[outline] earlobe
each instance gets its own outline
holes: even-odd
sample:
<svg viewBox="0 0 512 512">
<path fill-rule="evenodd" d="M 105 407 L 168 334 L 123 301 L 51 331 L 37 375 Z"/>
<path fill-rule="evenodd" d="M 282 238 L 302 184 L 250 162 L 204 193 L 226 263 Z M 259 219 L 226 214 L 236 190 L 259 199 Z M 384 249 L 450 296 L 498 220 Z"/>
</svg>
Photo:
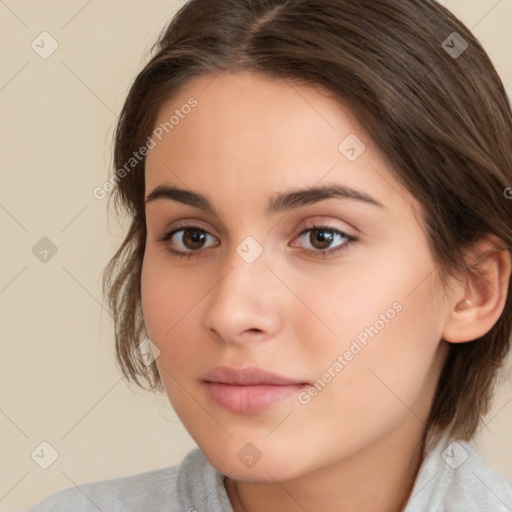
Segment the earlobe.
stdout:
<svg viewBox="0 0 512 512">
<path fill-rule="evenodd" d="M 467 262 L 469 269 L 465 281 L 458 286 L 450 298 L 449 311 L 443 331 L 443 340 L 454 343 L 460 343 L 472 341 L 485 335 L 497 322 L 503 311 L 506 301 L 512 266 L 510 253 L 496 237 L 491 236 L 475 245 L 467 256 Z"/>
</svg>

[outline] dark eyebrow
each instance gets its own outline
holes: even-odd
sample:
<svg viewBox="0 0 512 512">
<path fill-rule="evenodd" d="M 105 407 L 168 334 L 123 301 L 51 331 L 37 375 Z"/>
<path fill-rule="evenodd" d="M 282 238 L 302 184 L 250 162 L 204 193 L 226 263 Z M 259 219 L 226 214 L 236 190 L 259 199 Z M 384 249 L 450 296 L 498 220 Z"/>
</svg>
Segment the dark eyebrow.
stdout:
<svg viewBox="0 0 512 512">
<path fill-rule="evenodd" d="M 353 188 L 336 184 L 325 186 L 320 186 L 303 189 L 297 189 L 277 194 L 270 199 L 266 207 L 266 214 L 270 215 L 289 210 L 328 199 L 335 198 L 355 200 L 381 208 L 385 208 L 385 206 L 373 197 L 363 192 Z M 195 192 L 165 185 L 158 185 L 145 199 L 146 204 L 163 199 L 171 200 L 183 203 L 217 215 L 212 205 L 206 196 Z"/>
<path fill-rule="evenodd" d="M 349 199 L 355 200 L 382 208 L 386 207 L 376 199 L 366 193 L 350 187 L 337 184 L 332 184 L 327 186 L 320 186 L 303 189 L 297 189 L 277 194 L 268 203 L 266 209 L 267 214 L 274 214 L 332 198 Z"/>
<path fill-rule="evenodd" d="M 165 185 L 159 185 L 146 197 L 145 202 L 146 204 L 163 199 L 176 201 L 215 214 L 215 211 L 209 200 L 204 196 L 198 193 Z"/>
</svg>

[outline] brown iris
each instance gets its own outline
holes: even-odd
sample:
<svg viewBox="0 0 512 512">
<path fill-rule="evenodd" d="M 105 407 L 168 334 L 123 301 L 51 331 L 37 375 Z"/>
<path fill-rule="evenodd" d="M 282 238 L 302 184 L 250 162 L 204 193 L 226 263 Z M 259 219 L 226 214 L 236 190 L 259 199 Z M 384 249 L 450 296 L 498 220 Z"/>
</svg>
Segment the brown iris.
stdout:
<svg viewBox="0 0 512 512">
<path fill-rule="evenodd" d="M 333 233 L 328 230 L 321 228 L 315 228 L 310 230 L 310 241 L 313 247 L 319 249 L 323 249 L 328 248 L 332 244 L 334 237 Z"/>
<path fill-rule="evenodd" d="M 187 248 L 192 250 L 196 249 L 200 249 L 204 244 L 206 240 L 206 233 L 203 231 L 191 229 L 188 229 L 183 232 L 182 239 L 183 243 Z"/>
</svg>

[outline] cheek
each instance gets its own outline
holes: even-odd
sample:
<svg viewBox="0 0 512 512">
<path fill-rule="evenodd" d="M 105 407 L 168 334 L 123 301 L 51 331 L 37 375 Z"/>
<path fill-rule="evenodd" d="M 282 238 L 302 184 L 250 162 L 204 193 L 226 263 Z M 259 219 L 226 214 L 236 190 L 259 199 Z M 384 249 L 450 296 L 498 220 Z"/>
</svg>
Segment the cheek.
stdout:
<svg viewBox="0 0 512 512">
<path fill-rule="evenodd" d="M 141 300 L 144 319 L 145 323 L 150 339 L 158 345 L 161 341 L 164 333 L 172 324 L 172 319 L 174 308 L 167 290 L 165 274 L 161 270 L 155 263 L 147 251 L 142 265 L 141 282 Z"/>
<path fill-rule="evenodd" d="M 307 304 L 311 304 L 315 315 L 307 313 L 296 314 L 294 320 L 312 366 L 318 380 L 318 397 L 312 397 L 308 407 L 319 407 L 318 415 L 327 402 L 337 406 L 332 412 L 341 418 L 345 428 L 352 428 L 346 424 L 346 417 L 352 418 L 351 425 L 358 428 L 368 419 L 378 417 L 382 422 L 393 421 L 407 413 L 432 381 L 432 368 L 442 334 L 442 315 L 435 304 L 442 299 L 437 283 L 433 283 L 432 265 L 426 252 L 404 253 L 387 258 L 383 255 L 375 255 L 376 264 L 355 265 L 348 271 L 342 270 L 337 277 L 326 280 L 320 289 L 310 278 L 297 291 Z M 306 344 L 306 338 L 316 342 Z M 424 411 L 417 410 L 418 416 Z"/>
<path fill-rule="evenodd" d="M 174 268 L 171 262 L 167 260 L 167 256 L 159 251 L 148 249 L 144 258 L 141 276 L 141 293 L 143 314 L 146 326 L 151 339 L 158 343 L 164 343 L 168 338 L 172 338 L 175 331 L 207 290 L 207 283 L 202 282 L 200 278 Z"/>
<path fill-rule="evenodd" d="M 141 298 L 144 321 L 149 338 L 160 349 L 160 355 L 156 360 L 156 364 L 165 389 L 172 405 L 179 415 L 181 411 L 181 400 L 172 399 L 179 395 L 179 384 L 182 380 L 176 368 L 191 367 L 183 362 L 187 360 L 187 352 L 190 348 L 190 343 L 179 343 L 179 339 L 182 334 L 181 329 L 187 316 L 186 314 L 192 307 L 194 296 L 181 294 L 179 278 L 169 271 L 169 266 L 161 262 L 150 250 L 146 252 L 143 264 L 141 278 Z"/>
<path fill-rule="evenodd" d="M 205 349 L 200 346 L 204 339 L 198 333 L 202 315 L 204 313 L 202 300 L 212 286 L 208 277 L 196 272 L 185 272 L 172 265 L 163 254 L 149 250 L 146 254 L 143 264 L 141 278 L 141 289 L 142 307 L 145 325 L 150 339 L 161 351 L 156 363 L 169 395 L 174 395 L 176 391 L 171 393 L 187 373 L 197 366 L 198 354 L 203 354 Z"/>
</svg>

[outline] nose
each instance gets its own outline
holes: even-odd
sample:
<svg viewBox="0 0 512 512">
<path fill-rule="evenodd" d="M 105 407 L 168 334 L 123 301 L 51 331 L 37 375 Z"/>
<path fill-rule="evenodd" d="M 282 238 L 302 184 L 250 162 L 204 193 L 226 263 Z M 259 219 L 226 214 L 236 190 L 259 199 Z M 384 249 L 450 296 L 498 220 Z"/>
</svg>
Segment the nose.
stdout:
<svg viewBox="0 0 512 512">
<path fill-rule="evenodd" d="M 267 266 L 268 261 L 264 252 L 256 261 L 246 262 L 234 249 L 223 265 L 222 276 L 207 296 L 207 308 L 204 317 L 204 326 L 213 335 L 226 343 L 236 344 L 251 341 L 268 339 L 276 335 L 282 327 L 283 318 L 282 313 L 283 304 L 279 289 L 279 283 L 274 274 Z"/>
</svg>

